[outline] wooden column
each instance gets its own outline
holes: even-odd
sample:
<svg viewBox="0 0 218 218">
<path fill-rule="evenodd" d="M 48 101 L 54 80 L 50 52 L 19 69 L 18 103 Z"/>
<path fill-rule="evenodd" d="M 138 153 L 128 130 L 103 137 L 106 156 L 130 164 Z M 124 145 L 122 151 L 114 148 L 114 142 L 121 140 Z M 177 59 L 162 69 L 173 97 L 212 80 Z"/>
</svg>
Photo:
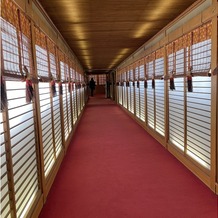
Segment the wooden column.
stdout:
<svg viewBox="0 0 218 218">
<path fill-rule="evenodd" d="M 211 167 L 210 188 L 215 192 L 218 194 L 218 132 L 218 105 L 217 107 L 218 101 L 218 74 L 216 70 L 215 69 L 217 68 L 218 64 L 218 38 L 217 40 L 218 34 L 218 21 L 217 23 L 218 16 L 217 18 L 218 10 L 218 4 L 216 0 L 213 0 L 213 7 L 212 28 L 212 32 L 211 59 L 211 68 L 212 72 L 211 85 Z"/>
</svg>

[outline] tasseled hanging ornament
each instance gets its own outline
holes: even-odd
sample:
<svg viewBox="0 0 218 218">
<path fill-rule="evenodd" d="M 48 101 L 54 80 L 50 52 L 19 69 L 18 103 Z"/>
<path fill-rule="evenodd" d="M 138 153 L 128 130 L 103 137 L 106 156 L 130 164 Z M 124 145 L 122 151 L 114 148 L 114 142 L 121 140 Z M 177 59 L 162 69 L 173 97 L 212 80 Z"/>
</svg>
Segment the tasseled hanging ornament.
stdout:
<svg viewBox="0 0 218 218">
<path fill-rule="evenodd" d="M 25 68 L 23 68 L 26 74 L 25 76 L 26 88 L 26 102 L 29 103 L 33 100 L 34 95 L 34 91 L 32 82 L 30 78 L 29 72 L 26 66 L 23 67 Z"/>
<path fill-rule="evenodd" d="M 174 78 L 172 76 L 170 79 L 170 90 L 175 90 Z"/>
<path fill-rule="evenodd" d="M 137 88 L 139 88 L 139 81 L 137 81 Z"/>
<path fill-rule="evenodd" d="M 188 75 L 187 78 L 188 92 L 193 92 L 192 80 L 192 76 L 190 75 Z"/>
<path fill-rule="evenodd" d="M 59 82 L 59 95 L 62 95 L 63 93 L 63 91 L 62 82 Z"/>
<path fill-rule="evenodd" d="M 51 91 L 52 97 L 53 97 L 57 96 L 56 87 L 55 79 L 54 81 L 52 78 L 51 83 Z"/>
<path fill-rule="evenodd" d="M 26 81 L 26 102 L 29 103 L 33 100 L 34 93 L 33 90 L 32 82 L 27 76 Z"/>
<path fill-rule="evenodd" d="M 189 70 L 187 74 L 187 80 L 188 92 L 193 92 L 192 77 L 192 65 L 191 67 L 190 65 Z"/>
<path fill-rule="evenodd" d="M 0 82 L 1 88 L 1 111 L 4 111 L 7 105 L 7 96 L 6 91 L 5 82 L 2 75 L 1 76 L 1 84 Z"/>
<path fill-rule="evenodd" d="M 147 89 L 147 80 L 145 80 L 144 83 L 144 88 Z"/>
<path fill-rule="evenodd" d="M 152 79 L 152 89 L 155 89 L 155 80 L 153 76 Z"/>
<path fill-rule="evenodd" d="M 175 72 L 173 71 L 170 76 L 170 90 L 175 90 L 174 77 Z"/>
<path fill-rule="evenodd" d="M 68 92 L 71 92 L 71 82 L 68 82 Z"/>
</svg>

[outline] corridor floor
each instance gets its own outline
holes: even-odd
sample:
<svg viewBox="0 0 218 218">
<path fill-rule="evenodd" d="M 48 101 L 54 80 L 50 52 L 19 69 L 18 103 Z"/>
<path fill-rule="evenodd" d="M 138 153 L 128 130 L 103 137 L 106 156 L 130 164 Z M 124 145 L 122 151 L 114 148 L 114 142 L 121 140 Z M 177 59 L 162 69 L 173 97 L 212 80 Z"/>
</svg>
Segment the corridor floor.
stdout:
<svg viewBox="0 0 218 218">
<path fill-rule="evenodd" d="M 140 126 L 131 119 L 122 109 L 109 99 L 105 99 L 102 95 L 90 98 L 90 99 L 69 147 L 66 155 L 62 164 L 40 215 L 40 218 L 217 218 L 217 196 L 187 169 L 161 145 L 154 139 Z"/>
</svg>

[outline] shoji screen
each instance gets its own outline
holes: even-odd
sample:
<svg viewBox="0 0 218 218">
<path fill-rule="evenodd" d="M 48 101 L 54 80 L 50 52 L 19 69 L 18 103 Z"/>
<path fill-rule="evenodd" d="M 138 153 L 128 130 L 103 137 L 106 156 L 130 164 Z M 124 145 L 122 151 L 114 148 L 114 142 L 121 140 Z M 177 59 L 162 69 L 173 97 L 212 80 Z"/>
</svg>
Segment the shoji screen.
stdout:
<svg viewBox="0 0 218 218">
<path fill-rule="evenodd" d="M 79 79 L 79 74 L 76 70 L 76 78 L 77 84 L 76 89 L 77 103 L 77 109 L 78 117 L 80 115 L 81 111 L 81 102 L 80 98 L 81 100 L 79 84 L 80 77 Z"/>
<path fill-rule="evenodd" d="M 25 17 L 23 13 L 18 11 L 15 5 L 11 2 L 4 0 L 2 4 L 1 30 L 2 50 L 2 56 L 3 56 L 1 65 L 4 70 L 4 76 L 8 73 L 11 75 L 20 77 L 25 76 L 24 65 L 30 74 L 32 74 L 32 67 L 31 60 L 32 62 L 31 44 L 30 21 Z"/>
<path fill-rule="evenodd" d="M 211 56 L 211 23 L 202 26 L 178 39 L 167 46 L 168 60 L 168 74 L 174 72 L 174 76 L 175 90 L 169 90 L 169 112 L 170 142 L 182 150 L 190 157 L 203 167 L 210 170 L 210 162 L 211 124 L 211 77 L 207 77 L 210 70 Z"/>
<path fill-rule="evenodd" d="M 185 98 L 184 97 L 184 51 L 183 47 L 179 46 L 181 43 L 181 39 L 177 40 L 179 41 L 173 42 L 167 46 L 167 55 L 168 71 L 168 75 L 170 75 L 174 77 L 174 81 L 175 89 L 170 89 L 170 80 L 168 84 L 169 89 L 168 94 L 169 92 L 169 138 L 170 142 L 176 146 L 183 151 L 184 151 L 184 136 L 185 132 L 184 127 L 185 123 L 184 122 L 185 118 L 184 103 Z M 181 74 L 181 77 L 178 76 Z"/>
<path fill-rule="evenodd" d="M 187 92 L 187 154 L 189 155 L 206 168 L 210 169 L 210 144 L 211 140 L 210 135 L 211 127 L 210 129 L 211 117 L 211 77 L 193 77 L 193 84 L 194 92 Z"/>
<path fill-rule="evenodd" d="M 82 93 L 82 88 L 83 90 L 81 83 L 82 85 L 82 75 L 79 73 L 78 72 L 79 78 L 79 86 L 80 100 L 80 111 L 82 111 L 83 105 L 82 98 L 83 100 Z"/>
<path fill-rule="evenodd" d="M 82 107 L 82 109 L 85 105 L 85 82 L 84 77 L 85 76 L 81 75 L 81 80 L 82 88 L 81 86 L 82 92 L 82 105 L 81 103 Z"/>
<path fill-rule="evenodd" d="M 211 54 L 211 23 L 202 26 L 193 31 L 192 36 L 192 44 L 186 54 L 187 56 L 187 69 L 191 67 L 193 75 L 192 80 L 193 85 L 192 92 L 187 92 L 187 154 L 195 160 L 205 168 L 210 169 L 210 162 L 211 134 L 210 136 L 211 128 L 211 77 L 206 76 L 210 72 Z"/>
<path fill-rule="evenodd" d="M 63 106 L 64 124 L 64 135 L 65 141 L 67 140 L 72 129 L 72 125 L 71 108 L 71 98 L 70 94 L 67 80 L 69 77 L 69 67 L 67 63 L 67 59 L 64 54 L 60 51 L 59 51 L 60 69 L 61 76 L 61 80 L 65 82 L 63 83 L 62 84 L 62 98 Z"/>
<path fill-rule="evenodd" d="M 137 65 L 135 68 L 135 88 L 134 86 L 135 92 L 135 110 L 136 108 L 135 114 L 139 119 L 140 117 L 140 106 L 139 91 L 139 82 L 138 84 L 139 80 L 139 71 L 138 62 Z"/>
<path fill-rule="evenodd" d="M 128 83 L 127 88 L 127 106 L 129 107 L 127 107 L 130 112 L 131 109 L 131 94 L 130 90 L 131 92 L 130 87 L 130 70 L 128 66 L 127 71 L 127 79 Z"/>
<path fill-rule="evenodd" d="M 72 96 L 71 95 L 72 100 L 71 98 L 72 105 L 71 106 L 71 112 L 72 116 L 73 124 L 75 123 L 74 105 L 73 98 L 73 90 L 74 92 L 73 81 L 74 76 L 73 73 L 74 75 L 73 65 L 71 61 L 70 64 L 70 80 L 68 86 L 69 84 L 69 88 Z"/>
<path fill-rule="evenodd" d="M 75 67 L 73 64 L 71 72 L 71 78 L 73 83 L 72 84 L 72 102 L 73 118 L 73 124 L 75 124 L 77 120 L 77 108 L 76 93 L 76 76 Z"/>
<path fill-rule="evenodd" d="M 80 73 L 80 79 L 81 93 L 81 110 L 82 110 L 85 104 L 85 94 L 84 79 L 84 75 L 83 77 L 82 73 Z"/>
<path fill-rule="evenodd" d="M 98 81 L 99 85 L 105 85 L 106 83 L 106 74 L 101 74 L 99 75 L 98 76 Z"/>
<path fill-rule="evenodd" d="M 1 29 L 1 43 L 2 49 L 1 58 L 2 62 L 1 68 L 2 70 L 1 75 L 5 82 L 7 97 L 7 104 L 5 110 L 0 114 L 1 140 L 1 213 L 5 215 L 5 217 L 14 217 L 13 211 L 9 207 L 9 193 L 15 197 L 10 199 L 10 203 L 14 206 L 15 214 L 19 217 L 24 217 L 34 202 L 39 192 L 39 173 L 37 163 L 38 163 L 37 152 L 37 137 L 35 129 L 35 111 L 32 102 L 28 103 L 26 101 L 26 84 L 23 77 L 28 70 L 28 76 L 32 76 L 32 61 L 31 44 L 30 21 L 23 13 L 18 10 L 15 4 L 12 1 L 2 0 Z M 8 119 L 8 123 L 4 122 L 6 121 L 6 114 Z M 10 173 L 10 177 L 8 177 L 8 173 Z"/>
<path fill-rule="evenodd" d="M 60 101 L 59 91 L 59 87 L 57 83 L 55 82 L 54 87 L 55 85 L 56 93 L 51 94 L 51 98 L 52 98 L 51 102 L 52 108 L 52 116 L 53 134 L 53 144 L 55 152 L 55 157 L 57 158 L 63 148 L 62 141 L 61 121 Z M 49 61 L 49 66 L 50 74 L 54 81 L 57 79 L 58 72 L 57 59 L 57 52 L 54 43 L 47 38 L 47 42 Z M 50 93 L 52 88 L 50 82 Z"/>
<path fill-rule="evenodd" d="M 8 180 L 9 180 L 8 172 L 8 168 L 7 163 L 8 165 L 7 157 L 8 155 L 6 147 L 6 141 L 5 134 L 8 134 L 7 130 L 3 127 L 5 127 L 5 121 L 3 121 L 3 115 L 1 111 L 0 114 L 0 140 L 1 144 L 0 147 L 1 151 L 0 155 L 1 161 L 0 167 L 1 165 L 0 176 L 1 181 L 0 184 L 1 193 L 0 198 L 1 205 L 0 209 L 0 213 L 2 217 L 12 217 L 11 214 L 15 212 L 11 210 L 10 203 L 10 197 L 11 189 L 9 192 L 9 184 Z"/>
<path fill-rule="evenodd" d="M 53 97 L 53 113 L 54 131 L 54 140 L 56 156 L 57 158 L 60 153 L 60 152 L 63 148 L 62 139 L 61 122 L 60 102 L 59 99 L 59 88 L 56 84 L 56 92 L 57 92 L 56 96 Z"/>
<path fill-rule="evenodd" d="M 84 90 L 85 92 L 83 84 L 84 83 L 84 79 L 82 75 L 80 73 L 80 83 L 81 89 L 80 87 L 81 91 L 81 111 L 83 108 L 85 100 L 85 99 L 84 93 L 85 94 Z"/>
<path fill-rule="evenodd" d="M 123 85 L 122 89 L 123 93 L 123 107 L 126 108 L 127 108 L 127 95 L 126 80 L 126 72 L 123 68 L 122 73 L 122 77 Z"/>
<path fill-rule="evenodd" d="M 160 48 L 160 49 L 156 51 L 155 68 L 155 78 L 157 78 L 155 81 L 155 130 L 160 134 L 163 136 L 165 135 L 165 122 L 164 103 L 164 80 L 160 78 L 164 76 L 164 48 Z"/>
<path fill-rule="evenodd" d="M 45 176 L 47 176 L 51 169 L 55 161 L 55 151 L 53 145 L 52 123 L 52 119 L 50 95 L 50 88 L 49 83 L 45 82 L 43 83 L 39 83 L 39 88 L 40 108 L 41 121 L 42 139 L 43 144 L 44 162 L 44 166 Z"/>
<path fill-rule="evenodd" d="M 66 100 L 67 114 L 68 128 L 69 134 L 71 133 L 73 126 L 72 127 L 73 121 L 72 115 L 73 117 L 72 110 L 72 101 L 70 84 L 69 83 L 70 77 L 69 73 L 70 75 L 69 64 L 69 60 L 66 56 L 65 61 L 66 61 L 65 66 L 65 74 L 67 82 L 64 84 L 65 88 L 66 89 L 63 89 L 66 94 Z"/>
<path fill-rule="evenodd" d="M 133 65 L 130 66 L 129 75 L 130 80 L 129 85 L 129 104 L 130 102 L 129 107 L 130 105 L 129 110 L 129 111 L 134 114 L 134 85 L 133 87 L 134 78 Z"/>
<path fill-rule="evenodd" d="M 22 217 L 27 211 L 31 204 L 35 198 L 39 189 L 37 158 L 37 146 L 36 142 L 37 136 L 35 130 L 35 110 L 32 103 L 26 104 L 26 85 L 24 82 L 14 81 L 7 81 L 6 84 L 7 90 L 8 106 L 8 110 L 10 133 L 10 137 L 12 157 L 13 170 L 16 207 L 18 217 Z"/>
<path fill-rule="evenodd" d="M 78 112 L 78 117 L 80 115 L 81 111 L 81 97 L 80 82 L 80 75 L 77 71 L 76 73 L 77 85 L 77 96 L 78 108 L 77 106 Z"/>
<path fill-rule="evenodd" d="M 118 95 L 119 103 L 120 104 L 122 105 L 122 98 L 123 100 L 122 95 L 122 85 L 121 87 L 122 76 L 119 71 L 118 79 L 119 83 L 118 89 L 119 97 Z"/>
<path fill-rule="evenodd" d="M 42 141 L 43 145 L 44 165 L 44 170 L 45 176 L 47 176 L 51 169 L 55 161 L 55 152 L 53 146 L 52 122 L 51 104 L 50 93 L 50 84 L 48 80 L 46 81 L 48 82 L 39 82 L 39 91 L 40 109 L 41 123 Z M 36 44 L 35 46 L 36 50 L 37 72 L 38 76 L 49 79 L 49 72 L 48 53 L 46 43 L 46 38 L 44 34 L 37 28 L 35 28 Z"/>
<path fill-rule="evenodd" d="M 155 123 L 154 119 L 155 119 L 154 115 L 155 111 L 154 106 L 155 106 L 155 102 L 154 93 L 155 87 L 152 87 L 152 82 L 154 82 L 154 65 L 155 53 L 153 53 L 146 57 L 146 72 L 148 77 L 147 86 L 147 121 L 149 126 L 154 129 Z"/>
<path fill-rule="evenodd" d="M 139 89 L 140 97 L 139 95 L 140 101 L 140 116 L 139 118 L 143 121 L 145 121 L 145 94 L 144 81 L 145 77 L 144 68 L 144 60 L 142 60 L 141 62 L 140 60 L 139 73 Z"/>
</svg>

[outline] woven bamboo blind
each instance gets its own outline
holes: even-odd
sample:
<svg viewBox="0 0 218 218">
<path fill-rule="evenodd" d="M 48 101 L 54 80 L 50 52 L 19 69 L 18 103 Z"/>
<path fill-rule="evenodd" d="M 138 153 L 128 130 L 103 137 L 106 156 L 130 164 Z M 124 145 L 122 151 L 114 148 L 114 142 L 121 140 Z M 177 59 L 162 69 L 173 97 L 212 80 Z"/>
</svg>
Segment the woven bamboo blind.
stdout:
<svg viewBox="0 0 218 218">
<path fill-rule="evenodd" d="M 45 35 L 39 28 L 35 26 L 34 28 L 35 34 L 35 44 L 46 50 L 47 50 L 46 41 L 46 37 Z"/>
<path fill-rule="evenodd" d="M 45 78 L 50 78 L 49 67 L 49 65 L 48 60 L 49 60 L 47 47 L 46 42 L 46 37 L 44 33 L 37 27 L 35 25 L 34 29 L 35 35 L 35 46 L 36 50 L 37 68 L 37 72 L 38 76 Z"/>
<path fill-rule="evenodd" d="M 139 78 L 139 61 L 137 61 L 134 65 L 135 71 L 134 80 L 138 80 Z"/>
<path fill-rule="evenodd" d="M 9 22 L 11 24 L 16 28 L 20 27 L 19 26 L 19 20 L 17 14 L 18 16 L 18 10 L 16 5 L 10 0 L 2 0 L 1 3 L 1 9 L 2 9 L 1 13 L 1 17 L 5 20 Z"/>
<path fill-rule="evenodd" d="M 58 75 L 57 57 L 56 52 L 56 47 L 54 43 L 47 37 L 46 40 L 47 46 L 49 57 L 49 64 L 50 68 L 49 66 L 50 73 L 52 77 L 52 78 L 57 79 Z"/>
<path fill-rule="evenodd" d="M 164 49 L 163 47 L 155 51 L 155 73 L 154 71 L 155 76 L 159 76 L 159 77 L 164 75 Z"/>
<path fill-rule="evenodd" d="M 23 76 L 27 73 L 24 69 L 24 66 L 28 70 L 28 74 L 32 75 L 33 73 L 32 61 L 31 42 L 31 34 L 30 21 L 17 7 L 12 1 L 6 0 L 2 1 L 1 27 L 2 55 L 2 61 L 3 59 L 2 65 L 3 73 L 4 75 Z"/>
<path fill-rule="evenodd" d="M 146 74 L 148 79 L 150 79 L 154 76 L 154 72 L 153 67 L 154 63 L 153 63 L 155 59 L 155 52 L 151 53 L 151 54 L 146 56 L 145 58 L 146 66 Z"/>
</svg>

